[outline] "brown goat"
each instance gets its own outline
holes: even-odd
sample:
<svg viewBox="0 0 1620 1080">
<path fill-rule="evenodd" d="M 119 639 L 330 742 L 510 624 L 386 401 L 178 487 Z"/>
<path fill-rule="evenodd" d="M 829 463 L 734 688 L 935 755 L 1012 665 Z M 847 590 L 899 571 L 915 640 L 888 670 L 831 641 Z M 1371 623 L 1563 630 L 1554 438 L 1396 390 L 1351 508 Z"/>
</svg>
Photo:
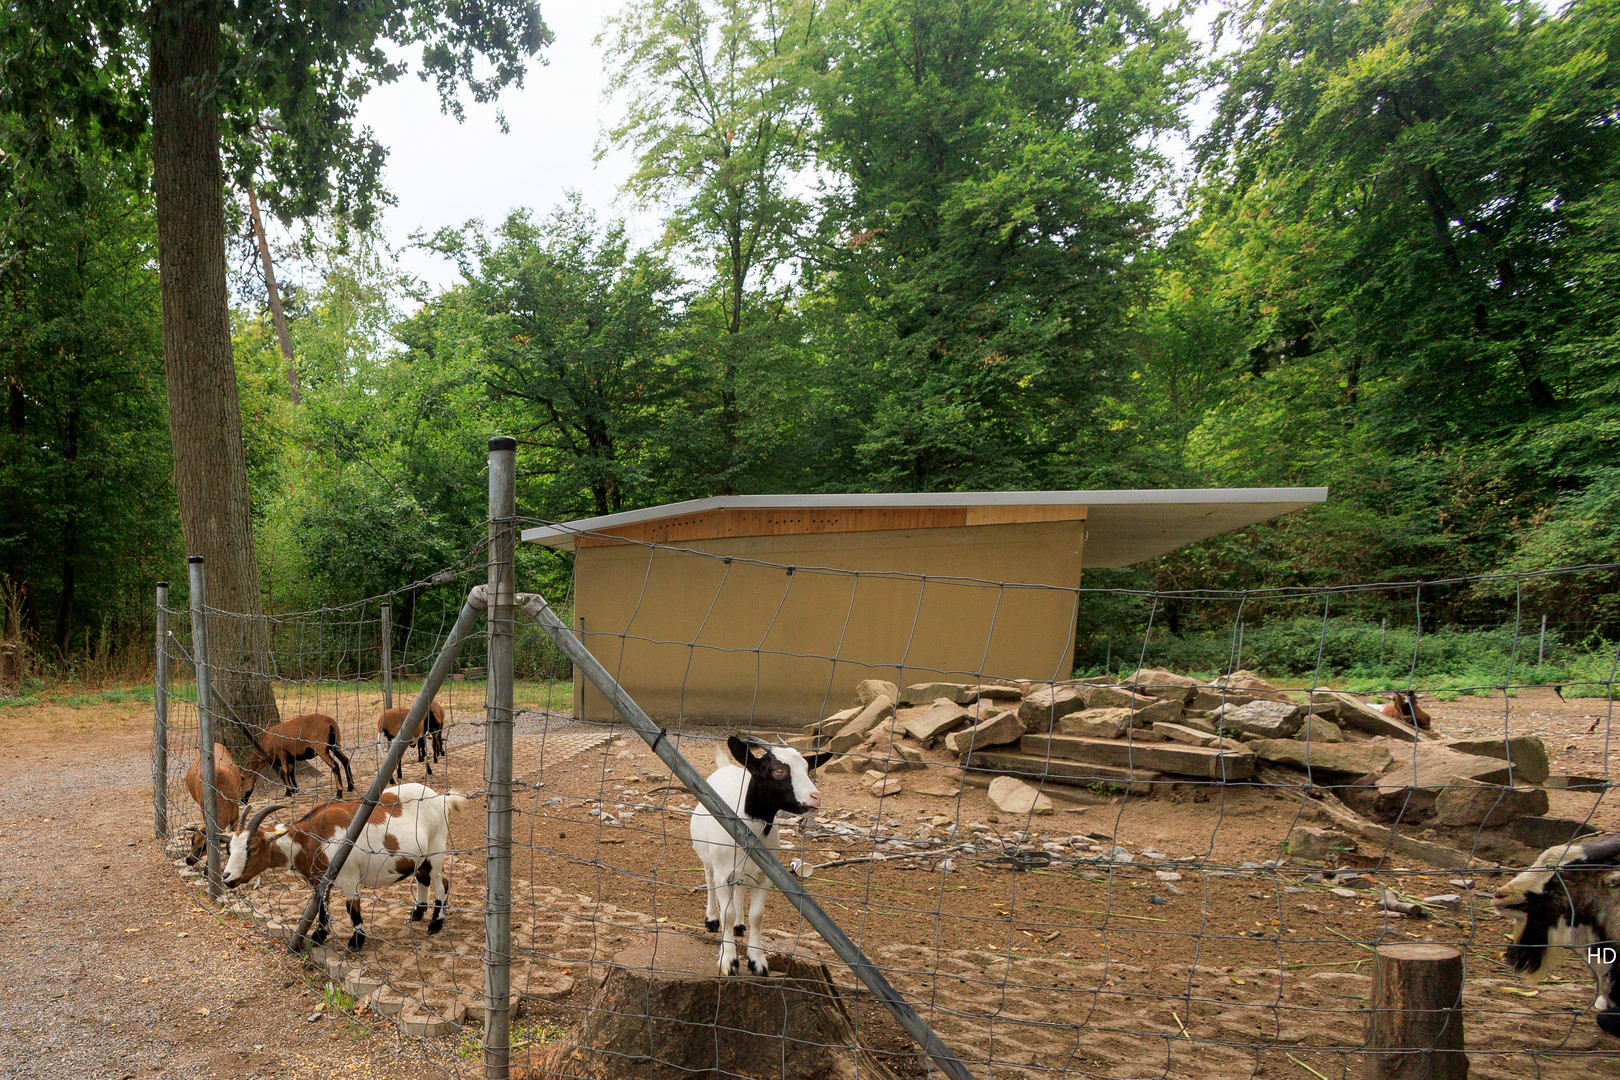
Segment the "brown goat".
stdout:
<svg viewBox="0 0 1620 1080">
<path fill-rule="evenodd" d="M 426 763 L 426 775 L 432 775 L 431 763 L 427 761 L 427 746 L 430 738 L 432 745 L 432 761 L 437 761 L 446 754 L 443 734 L 444 718 L 442 706 L 436 701 L 431 701 L 428 713 L 424 718 L 416 740 L 419 763 Z M 383 711 L 378 722 L 378 747 L 379 759 L 385 755 L 389 744 L 397 735 L 409 711 L 409 707 L 394 707 Z M 403 780 L 403 757 L 396 772 L 395 779 Z"/>
<path fill-rule="evenodd" d="M 249 769 L 258 775 L 266 765 L 273 766 L 281 778 L 289 797 L 296 791 L 295 767 L 298 761 L 320 757 L 333 771 L 337 797 L 342 796 L 344 777 L 347 773 L 347 790 L 355 791 L 349 759 L 341 749 L 341 736 L 336 719 L 326 714 L 312 713 L 298 716 L 267 728 L 258 739 L 259 750 Z"/>
<path fill-rule="evenodd" d="M 1415 692 L 1409 691 L 1395 691 L 1389 704 L 1384 705 L 1381 711 L 1388 717 L 1400 720 L 1419 729 L 1427 730 L 1431 728 L 1432 722 L 1430 715 L 1416 703 Z"/>
<path fill-rule="evenodd" d="M 214 743 L 216 805 L 216 826 L 222 832 L 233 829 L 251 796 L 258 775 L 250 771 L 244 776 L 223 744 Z M 185 777 L 186 787 L 194 801 L 202 808 L 204 797 L 202 770 L 202 755 L 199 749 Z M 193 866 L 205 856 L 205 838 L 203 829 L 197 826 L 189 826 L 191 853 L 185 861 Z"/>
</svg>

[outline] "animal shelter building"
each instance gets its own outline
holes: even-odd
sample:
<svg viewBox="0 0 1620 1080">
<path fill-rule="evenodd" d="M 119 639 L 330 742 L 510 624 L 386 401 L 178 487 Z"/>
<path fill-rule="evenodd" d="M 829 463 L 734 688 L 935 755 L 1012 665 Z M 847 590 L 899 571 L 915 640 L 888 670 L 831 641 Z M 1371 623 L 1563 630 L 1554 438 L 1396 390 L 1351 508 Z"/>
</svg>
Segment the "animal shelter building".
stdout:
<svg viewBox="0 0 1620 1080">
<path fill-rule="evenodd" d="M 999 678 L 1047 681 L 1070 677 L 1083 567 L 1115 569 L 1157 557 L 1183 546 L 1326 502 L 1327 488 L 1214 489 L 736 496 L 688 501 L 524 530 L 521 540 L 575 553 L 574 628 L 593 653 L 655 720 L 779 727 L 806 725 L 845 705 L 858 681 L 871 677 L 906 684 Z M 574 711 L 582 719 L 611 720 L 608 701 L 575 673 Z"/>
</svg>

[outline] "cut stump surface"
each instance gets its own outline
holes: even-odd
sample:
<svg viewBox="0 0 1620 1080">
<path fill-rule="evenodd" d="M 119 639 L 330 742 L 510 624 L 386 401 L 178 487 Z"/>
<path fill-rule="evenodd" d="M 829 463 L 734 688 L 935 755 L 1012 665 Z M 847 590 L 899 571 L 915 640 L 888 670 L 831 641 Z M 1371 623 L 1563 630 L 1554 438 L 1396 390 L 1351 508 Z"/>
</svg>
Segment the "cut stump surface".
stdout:
<svg viewBox="0 0 1620 1080">
<path fill-rule="evenodd" d="M 597 987 L 583 1019 L 564 1038 L 534 1051 L 531 1061 L 511 1075 L 536 1080 L 551 1078 L 681 1077 L 686 1080 L 765 1076 L 796 1080 L 895 1080 L 882 1058 L 857 1044 L 855 1029 L 843 999 L 824 964 L 797 957 L 770 955 L 771 978 L 717 977 L 718 941 L 662 931 L 646 943 L 617 954 Z"/>
</svg>

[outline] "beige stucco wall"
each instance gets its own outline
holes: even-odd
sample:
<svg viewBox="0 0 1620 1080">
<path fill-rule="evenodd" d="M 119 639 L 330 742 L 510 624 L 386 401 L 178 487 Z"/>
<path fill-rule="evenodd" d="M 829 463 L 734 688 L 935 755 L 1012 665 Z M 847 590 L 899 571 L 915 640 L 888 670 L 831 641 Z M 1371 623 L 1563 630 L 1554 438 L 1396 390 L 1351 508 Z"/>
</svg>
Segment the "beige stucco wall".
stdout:
<svg viewBox="0 0 1620 1080">
<path fill-rule="evenodd" d="M 735 538 L 685 543 L 694 550 L 737 557 L 731 562 L 642 545 L 584 547 L 576 560 L 576 628 L 596 656 L 655 720 L 782 726 L 805 724 L 849 705 L 856 683 L 871 676 L 906 683 L 985 676 L 1037 679 L 1066 678 L 1070 669 L 1084 530 L 1082 520 L 954 528 Z M 576 705 L 588 719 L 606 719 L 610 712 L 600 693 L 576 678 Z M 1053 586 L 1035 590 L 932 578 Z M 927 576 L 928 581 L 873 575 L 882 571 Z M 750 565 L 745 559 L 798 567 L 791 575 L 776 566 Z M 813 567 L 863 571 L 858 575 L 816 572 Z"/>
</svg>

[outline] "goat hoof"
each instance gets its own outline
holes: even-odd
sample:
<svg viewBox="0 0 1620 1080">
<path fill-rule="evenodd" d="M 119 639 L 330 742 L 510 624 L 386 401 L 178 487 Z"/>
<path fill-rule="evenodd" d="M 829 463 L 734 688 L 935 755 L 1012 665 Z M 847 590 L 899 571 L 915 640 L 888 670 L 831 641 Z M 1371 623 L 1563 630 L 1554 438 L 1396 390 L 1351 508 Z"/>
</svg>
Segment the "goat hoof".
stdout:
<svg viewBox="0 0 1620 1080">
<path fill-rule="evenodd" d="M 426 904 L 419 904 L 414 906 L 409 917 L 411 921 L 421 921 L 426 913 Z"/>
<path fill-rule="evenodd" d="M 328 936 L 328 931 L 323 928 L 315 931 L 309 935 L 309 939 L 316 945 L 323 945 Z"/>
<path fill-rule="evenodd" d="M 732 958 L 726 966 L 724 974 L 728 974 L 734 976 L 739 973 L 739 962 L 736 958 Z"/>
<path fill-rule="evenodd" d="M 769 972 L 768 965 L 762 963 L 758 964 L 751 958 L 747 962 L 748 971 L 750 975 L 763 976 L 768 976 Z"/>
<path fill-rule="evenodd" d="M 429 921 L 427 932 L 430 936 L 439 933 L 443 928 L 445 921 L 441 918 Z"/>
<path fill-rule="evenodd" d="M 708 932 L 718 932 L 720 928 L 720 921 L 717 919 L 705 919 L 705 927 Z"/>
<path fill-rule="evenodd" d="M 346 947 L 348 951 L 355 952 L 360 951 L 364 946 L 366 939 L 364 934 L 357 931 L 349 939 Z"/>
<path fill-rule="evenodd" d="M 739 924 L 733 928 L 734 932 L 734 937 L 739 938 L 745 938 L 747 935 L 747 929 L 745 925 Z"/>
</svg>

